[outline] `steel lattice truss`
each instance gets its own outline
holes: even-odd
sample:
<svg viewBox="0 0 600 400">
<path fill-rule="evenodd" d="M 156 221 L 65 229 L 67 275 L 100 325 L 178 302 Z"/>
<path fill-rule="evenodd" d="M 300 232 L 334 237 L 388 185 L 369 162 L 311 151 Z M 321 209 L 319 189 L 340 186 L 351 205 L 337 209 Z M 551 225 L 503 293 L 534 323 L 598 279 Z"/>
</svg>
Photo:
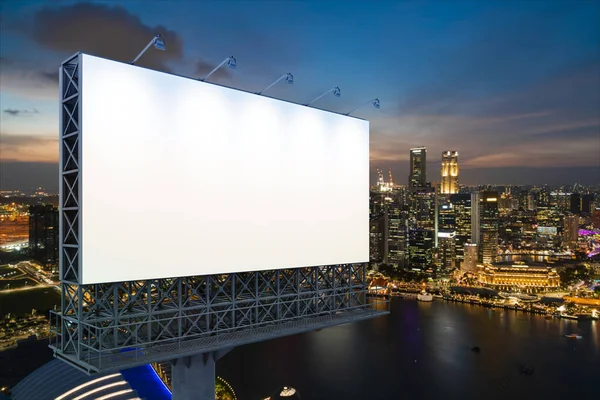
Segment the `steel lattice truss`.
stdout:
<svg viewBox="0 0 600 400">
<path fill-rule="evenodd" d="M 218 275 L 85 285 L 80 284 L 81 194 L 80 182 L 81 148 L 80 55 L 76 54 L 64 62 L 60 69 L 61 108 L 60 121 L 60 175 L 61 183 L 60 206 L 60 265 L 62 296 L 61 312 L 51 312 L 51 331 L 53 335 L 50 346 L 58 357 L 89 373 L 122 368 L 216 350 L 378 316 L 389 313 L 389 303 L 382 301 L 375 303 L 366 297 L 366 264 L 356 264 L 275 270 Z"/>
</svg>

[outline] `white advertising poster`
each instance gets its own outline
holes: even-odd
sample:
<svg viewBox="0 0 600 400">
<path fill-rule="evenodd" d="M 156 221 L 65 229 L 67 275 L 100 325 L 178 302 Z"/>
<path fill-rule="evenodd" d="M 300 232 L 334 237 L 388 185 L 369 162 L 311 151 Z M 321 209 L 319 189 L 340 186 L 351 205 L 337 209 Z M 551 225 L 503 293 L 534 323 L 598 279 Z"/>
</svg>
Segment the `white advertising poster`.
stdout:
<svg viewBox="0 0 600 400">
<path fill-rule="evenodd" d="M 81 111 L 81 283 L 87 284 L 364 262 L 369 260 L 369 123 L 365 121 L 215 85 L 82 54 Z"/>
</svg>

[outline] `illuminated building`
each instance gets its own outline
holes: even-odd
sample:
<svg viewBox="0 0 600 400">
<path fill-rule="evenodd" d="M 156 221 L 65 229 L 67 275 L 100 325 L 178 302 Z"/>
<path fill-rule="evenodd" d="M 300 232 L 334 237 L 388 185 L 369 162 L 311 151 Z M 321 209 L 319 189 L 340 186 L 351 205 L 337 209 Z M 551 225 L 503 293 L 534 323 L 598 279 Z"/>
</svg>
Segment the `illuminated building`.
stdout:
<svg viewBox="0 0 600 400">
<path fill-rule="evenodd" d="M 593 227 L 597 229 L 600 228 L 600 207 L 598 207 L 593 211 L 592 218 L 592 223 Z"/>
<path fill-rule="evenodd" d="M 436 216 L 436 191 L 430 186 L 417 188 L 410 188 L 408 199 L 408 245 L 409 267 L 423 270 L 431 265 L 433 258 L 433 252 L 436 246 L 437 237 L 436 232 L 437 219 Z"/>
<path fill-rule="evenodd" d="M 415 148 L 410 148 L 410 172 L 408 182 L 409 180 L 409 187 L 426 187 L 426 147 L 419 147 Z"/>
<path fill-rule="evenodd" d="M 445 269 L 449 269 L 455 267 L 455 255 L 456 251 L 455 247 L 456 227 L 456 217 L 452 202 L 446 201 L 438 207 L 438 223 L 436 232 L 437 236 L 437 241 L 436 245 L 437 249 L 437 259 L 440 266 Z"/>
<path fill-rule="evenodd" d="M 431 230 L 435 230 L 436 217 L 436 191 L 430 186 L 417 188 L 411 188 L 408 198 L 410 214 L 411 219 L 413 219 L 418 227 Z"/>
<path fill-rule="evenodd" d="M 498 254 L 499 223 L 498 200 L 499 196 L 498 192 L 490 191 L 485 191 L 472 194 L 472 216 L 471 220 L 472 224 L 472 234 L 471 241 L 478 245 L 479 252 L 478 261 L 485 263 L 490 263 L 495 262 Z"/>
<path fill-rule="evenodd" d="M 58 232 L 59 218 L 58 209 L 51 205 L 34 205 L 29 207 L 29 247 L 32 257 L 38 261 L 46 269 L 53 272 L 57 271 L 58 265 L 59 237 Z"/>
<path fill-rule="evenodd" d="M 388 198 L 387 205 L 387 250 L 387 263 L 400 266 L 404 266 L 406 252 L 407 240 L 407 213 L 402 208 L 400 202 L 395 199 Z"/>
<path fill-rule="evenodd" d="M 452 209 L 455 217 L 455 229 L 456 233 L 455 240 L 455 265 L 458 266 L 464 261 L 464 245 L 471 242 L 471 216 L 472 212 L 471 194 L 454 194 L 449 196 L 449 201 L 452 205 Z"/>
<path fill-rule="evenodd" d="M 566 246 L 567 246 L 573 250 L 576 246 L 578 238 L 579 222 L 579 217 L 576 215 L 565 215 L 563 223 L 563 240 Z"/>
<path fill-rule="evenodd" d="M 385 246 L 387 243 L 384 237 L 384 233 L 386 230 L 386 224 L 384 198 L 381 194 L 371 190 L 370 195 L 370 262 L 375 263 L 384 262 L 383 257 L 387 250 Z"/>
<path fill-rule="evenodd" d="M 428 269 L 432 263 L 433 259 L 434 241 L 434 231 L 432 230 L 415 227 L 409 229 L 408 234 L 408 244 L 409 266 L 412 269 L 424 271 Z"/>
<path fill-rule="evenodd" d="M 437 235 L 438 240 L 437 255 L 440 265 L 443 269 L 447 270 L 453 268 L 455 265 L 455 241 L 456 231 L 440 231 Z"/>
<path fill-rule="evenodd" d="M 585 194 L 581 196 L 581 212 L 586 214 L 587 215 L 591 215 L 593 211 L 594 194 Z"/>
<path fill-rule="evenodd" d="M 570 197 L 571 193 L 560 191 L 554 191 L 550 193 L 550 206 L 557 208 L 561 211 L 569 211 L 570 205 Z"/>
<path fill-rule="evenodd" d="M 459 178 L 458 155 L 458 151 L 446 151 L 442 153 L 441 176 L 441 181 L 440 194 L 454 194 L 458 193 L 459 187 Z"/>
<path fill-rule="evenodd" d="M 372 191 L 370 195 L 370 262 L 377 263 L 391 264 L 399 266 L 404 266 L 407 240 L 407 212 L 402 208 L 398 193 L 391 193 L 383 194 Z"/>
<path fill-rule="evenodd" d="M 464 261 L 460 267 L 461 272 L 476 273 L 477 269 L 478 250 L 476 244 L 465 243 L 463 251 L 464 253 Z"/>
<path fill-rule="evenodd" d="M 560 284 L 560 279 L 555 269 L 548 267 L 534 267 L 520 264 L 514 265 L 493 265 L 485 263 L 477 265 L 478 280 L 482 284 L 500 289 L 510 289 L 516 287 L 522 287 L 532 289 L 548 289 L 557 288 Z"/>
</svg>

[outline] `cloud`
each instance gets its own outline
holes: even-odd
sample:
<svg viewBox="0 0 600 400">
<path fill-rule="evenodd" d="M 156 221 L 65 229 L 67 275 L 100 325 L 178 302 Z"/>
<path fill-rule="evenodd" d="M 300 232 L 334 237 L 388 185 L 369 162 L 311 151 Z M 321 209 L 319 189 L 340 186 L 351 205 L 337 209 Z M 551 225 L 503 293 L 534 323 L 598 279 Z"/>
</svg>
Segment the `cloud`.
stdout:
<svg viewBox="0 0 600 400">
<path fill-rule="evenodd" d="M 24 110 L 14 109 L 9 108 L 4 110 L 4 113 L 7 114 L 11 116 L 15 116 L 31 114 L 39 114 L 39 111 L 36 109 L 29 110 L 23 109 Z"/>
<path fill-rule="evenodd" d="M 166 51 L 162 51 L 151 49 L 144 54 L 136 64 L 143 66 L 164 71 L 169 71 L 168 62 L 181 60 L 183 55 L 183 40 L 177 33 L 161 25 L 149 26 L 143 23 L 138 16 L 132 14 L 119 5 L 111 6 L 102 4 L 82 3 L 55 8 L 48 6 L 39 10 L 34 14 L 33 23 L 26 33 L 38 44 L 48 49 L 58 52 L 68 54 L 81 51 L 103 57 L 125 61 L 132 60 L 147 44 L 154 35 L 160 34 L 164 37 L 166 44 Z"/>
<path fill-rule="evenodd" d="M 45 6 L 26 17 L 15 17 L 19 22 L 3 28 L 13 34 L 23 36 L 31 40 L 40 53 L 50 51 L 50 55 L 46 55 L 43 62 L 37 63 L 22 60 L 18 53 L 0 57 L 0 87 L 6 92 L 33 99 L 57 99 L 59 77 L 58 68 L 61 60 L 78 51 L 120 61 L 132 61 L 156 34 L 161 34 L 166 41 L 166 50 L 162 51 L 151 48 L 135 63 L 137 65 L 171 73 L 173 68 L 188 70 L 191 61 L 183 55 L 184 42 L 180 35 L 162 25 L 151 26 L 143 23 L 138 16 L 131 13 L 121 6 L 90 3 L 80 3 L 59 7 Z M 204 75 L 215 67 L 203 59 L 192 62 L 192 69 L 199 76 Z M 223 67 L 212 76 L 218 80 L 231 78 L 230 72 Z M 30 44 L 30 51 L 34 51 Z"/>
<path fill-rule="evenodd" d="M 371 161 L 382 164 L 395 163 L 408 174 L 408 152 L 410 147 L 421 145 L 427 146 L 429 162 L 438 161 L 443 150 L 458 150 L 461 155 L 459 162 L 464 169 L 499 167 L 523 167 L 542 168 L 576 166 L 600 167 L 600 58 L 590 57 L 585 60 L 571 63 L 545 77 L 510 90 L 494 93 L 482 98 L 459 96 L 447 101 L 442 95 L 439 102 L 433 101 L 402 109 L 384 119 L 372 121 L 371 140 Z M 429 180 L 439 180 L 439 171 L 431 169 Z"/>
<path fill-rule="evenodd" d="M 17 135 L 2 132 L 0 135 L 0 161 L 38 162 L 58 162 L 58 140 L 55 136 L 43 135 Z"/>
<path fill-rule="evenodd" d="M 54 72 L 49 69 L 44 69 L 40 65 L 5 57 L 0 57 L 0 87 L 3 92 L 8 92 L 34 99 L 54 100 L 58 98 L 58 66 Z"/>
</svg>

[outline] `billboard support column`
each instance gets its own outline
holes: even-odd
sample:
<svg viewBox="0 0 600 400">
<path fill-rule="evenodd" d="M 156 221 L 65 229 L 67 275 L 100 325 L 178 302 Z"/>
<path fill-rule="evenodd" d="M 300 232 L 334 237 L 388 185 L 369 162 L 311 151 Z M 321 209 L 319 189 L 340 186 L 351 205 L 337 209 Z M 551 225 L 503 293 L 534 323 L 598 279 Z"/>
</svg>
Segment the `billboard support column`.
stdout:
<svg viewBox="0 0 600 400">
<path fill-rule="evenodd" d="M 232 348 L 224 350 L 194 355 L 177 359 L 172 362 L 172 398 L 179 400 L 215 400 L 215 378 L 216 380 L 215 367 L 216 361 L 229 352 Z"/>
</svg>

